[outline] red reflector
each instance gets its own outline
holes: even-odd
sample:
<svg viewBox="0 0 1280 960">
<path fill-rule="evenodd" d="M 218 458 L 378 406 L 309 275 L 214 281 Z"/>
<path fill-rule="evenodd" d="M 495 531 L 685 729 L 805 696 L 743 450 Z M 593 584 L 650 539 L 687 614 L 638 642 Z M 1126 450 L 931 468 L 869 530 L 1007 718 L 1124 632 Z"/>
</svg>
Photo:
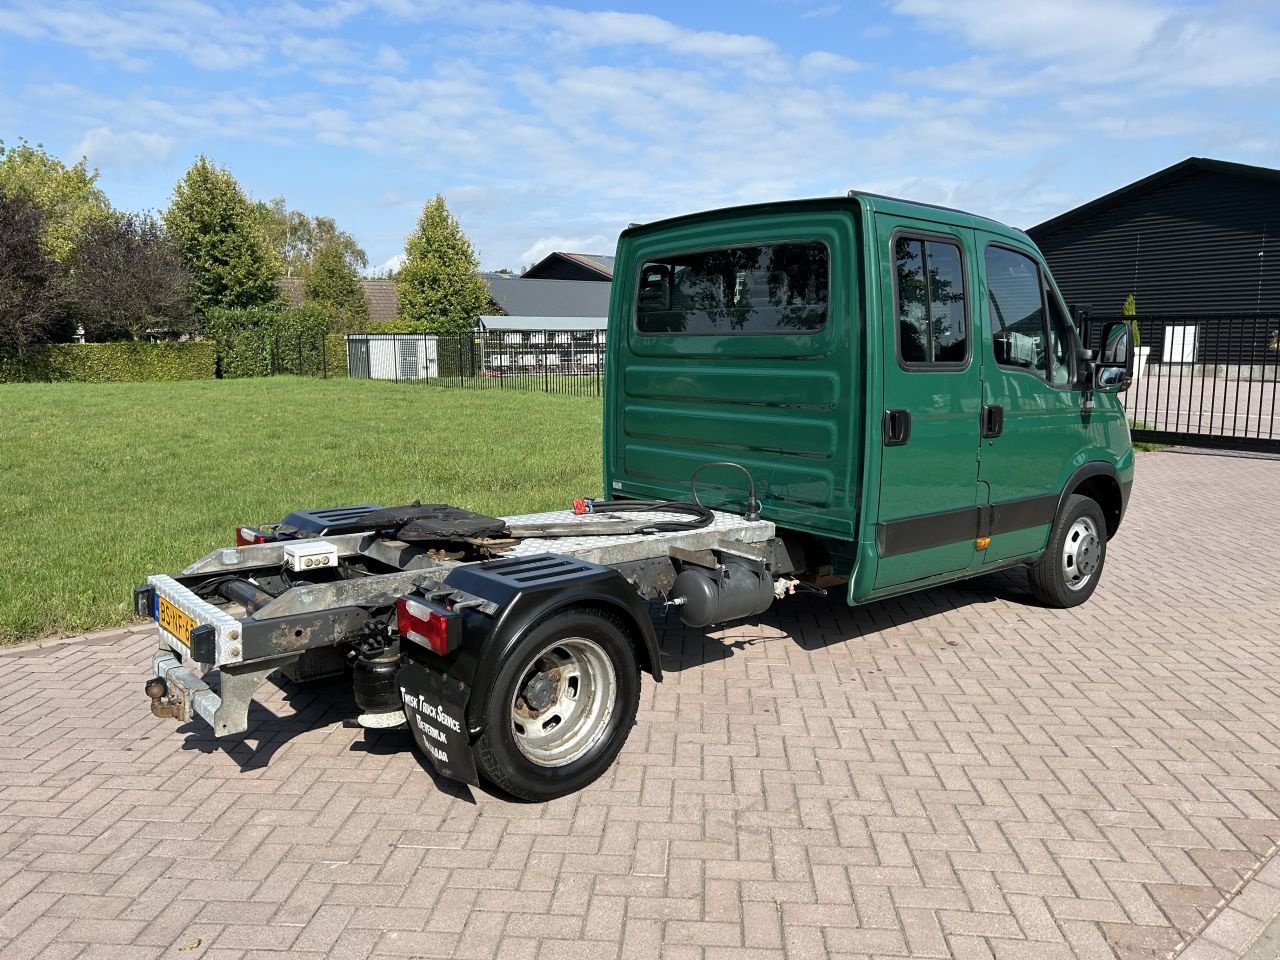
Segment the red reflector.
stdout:
<svg viewBox="0 0 1280 960">
<path fill-rule="evenodd" d="M 447 655 L 450 651 L 449 637 L 450 617 L 430 608 L 407 597 L 401 597 L 397 602 L 397 628 L 402 637 L 425 646 L 433 652 L 442 656 Z"/>
<path fill-rule="evenodd" d="M 267 542 L 266 536 L 260 532 L 252 528 L 244 527 L 239 527 L 236 531 L 236 547 L 258 544 L 263 544 Z"/>
</svg>

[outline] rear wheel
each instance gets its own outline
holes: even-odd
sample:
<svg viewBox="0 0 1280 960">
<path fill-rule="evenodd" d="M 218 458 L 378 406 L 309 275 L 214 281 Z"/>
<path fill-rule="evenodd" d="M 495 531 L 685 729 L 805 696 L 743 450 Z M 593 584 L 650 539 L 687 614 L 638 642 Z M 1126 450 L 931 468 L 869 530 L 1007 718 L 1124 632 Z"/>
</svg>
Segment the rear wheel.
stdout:
<svg viewBox="0 0 1280 960">
<path fill-rule="evenodd" d="M 1068 608 L 1085 602 L 1096 588 L 1101 576 L 1106 556 L 1106 525 L 1101 508 L 1095 500 L 1081 495 L 1069 496 L 1053 527 L 1045 553 L 1031 568 L 1029 582 L 1033 593 L 1038 600 L 1049 607 Z"/>
<path fill-rule="evenodd" d="M 515 647 L 495 676 L 486 709 L 484 734 L 475 742 L 478 767 L 486 779 L 510 794 L 527 800 L 544 801 L 582 789 L 608 769 L 625 742 L 638 710 L 640 678 L 634 646 L 620 622 L 606 613 L 577 609 L 557 614 L 533 628 Z"/>
</svg>

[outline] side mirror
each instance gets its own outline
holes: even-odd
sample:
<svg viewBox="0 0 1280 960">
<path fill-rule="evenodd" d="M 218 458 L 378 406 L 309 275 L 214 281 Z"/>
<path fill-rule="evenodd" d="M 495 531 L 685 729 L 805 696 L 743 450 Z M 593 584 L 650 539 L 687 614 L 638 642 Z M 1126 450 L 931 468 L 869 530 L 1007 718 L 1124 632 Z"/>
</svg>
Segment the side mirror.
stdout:
<svg viewBox="0 0 1280 960">
<path fill-rule="evenodd" d="M 1094 388 L 1100 392 L 1117 393 L 1126 390 L 1132 382 L 1134 354 L 1132 342 L 1132 328 L 1129 321 L 1110 321 L 1103 328 L 1100 355 L 1095 365 L 1094 376 Z"/>
</svg>

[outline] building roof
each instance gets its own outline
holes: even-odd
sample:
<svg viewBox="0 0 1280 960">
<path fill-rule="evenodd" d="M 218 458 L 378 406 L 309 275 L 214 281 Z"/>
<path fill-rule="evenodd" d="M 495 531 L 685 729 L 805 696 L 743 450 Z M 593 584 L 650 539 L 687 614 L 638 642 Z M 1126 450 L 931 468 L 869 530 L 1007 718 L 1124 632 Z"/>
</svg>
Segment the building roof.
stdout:
<svg viewBox="0 0 1280 960">
<path fill-rule="evenodd" d="M 1190 157 L 1184 160 L 1029 228 L 1025 231 L 1034 239 L 1086 218 L 1102 209 L 1127 201 L 1138 195 L 1194 173 L 1210 172 L 1280 183 L 1280 170 L 1201 157 Z"/>
<path fill-rule="evenodd" d="M 484 274 L 491 298 L 500 309 L 510 316 L 559 317 L 586 317 L 607 316 L 611 283 L 607 282 L 562 280 L 543 280 L 513 277 L 497 274 Z"/>
<path fill-rule="evenodd" d="M 544 273 L 558 263 L 567 262 L 578 266 L 603 280 L 612 280 L 615 257 L 608 255 L 561 252 L 557 251 L 550 254 L 524 272 L 526 278 L 537 279 L 539 274 Z"/>
<path fill-rule="evenodd" d="M 485 331 L 562 331 L 585 332 L 604 330 L 607 325 L 607 316 L 576 317 L 554 316 L 480 316 L 480 328 Z"/>
<path fill-rule="evenodd" d="M 361 281 L 362 289 L 369 304 L 370 322 L 375 323 L 385 322 L 396 319 L 398 310 L 398 300 L 394 281 L 387 279 L 366 279 Z"/>
<path fill-rule="evenodd" d="M 370 322 L 375 323 L 390 321 L 396 318 L 398 302 L 393 281 L 384 279 L 361 279 L 360 283 L 362 291 L 369 306 Z M 304 299 L 304 279 L 299 277 L 283 277 L 278 280 L 279 287 L 285 299 L 290 305 L 297 306 L 302 304 Z"/>
</svg>

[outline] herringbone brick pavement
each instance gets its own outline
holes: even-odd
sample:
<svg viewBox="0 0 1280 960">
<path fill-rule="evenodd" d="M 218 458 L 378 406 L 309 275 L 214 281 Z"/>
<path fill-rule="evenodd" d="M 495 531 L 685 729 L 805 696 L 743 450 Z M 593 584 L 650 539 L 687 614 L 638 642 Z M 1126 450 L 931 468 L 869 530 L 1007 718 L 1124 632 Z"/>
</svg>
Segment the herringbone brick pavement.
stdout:
<svg viewBox="0 0 1280 960">
<path fill-rule="evenodd" d="M 829 957 L 1161 958 L 1177 950 L 1271 854 L 1280 832 L 1280 461 L 1167 452 L 1141 456 L 1130 518 L 1110 549 L 1105 581 L 1090 603 L 1066 613 L 1033 606 L 1019 572 L 853 610 L 839 598 L 790 600 L 761 621 L 703 634 L 663 620 L 667 680 L 646 686 L 638 724 L 615 768 L 587 791 L 546 805 L 519 804 L 434 779 L 401 734 L 366 735 L 338 725 L 352 705 L 335 686 L 267 686 L 247 740 L 219 743 L 202 727 L 152 719 L 141 690 L 153 641 L 148 628 L 0 653 L 0 958 L 325 958 L 410 957 L 709 960 Z"/>
</svg>

